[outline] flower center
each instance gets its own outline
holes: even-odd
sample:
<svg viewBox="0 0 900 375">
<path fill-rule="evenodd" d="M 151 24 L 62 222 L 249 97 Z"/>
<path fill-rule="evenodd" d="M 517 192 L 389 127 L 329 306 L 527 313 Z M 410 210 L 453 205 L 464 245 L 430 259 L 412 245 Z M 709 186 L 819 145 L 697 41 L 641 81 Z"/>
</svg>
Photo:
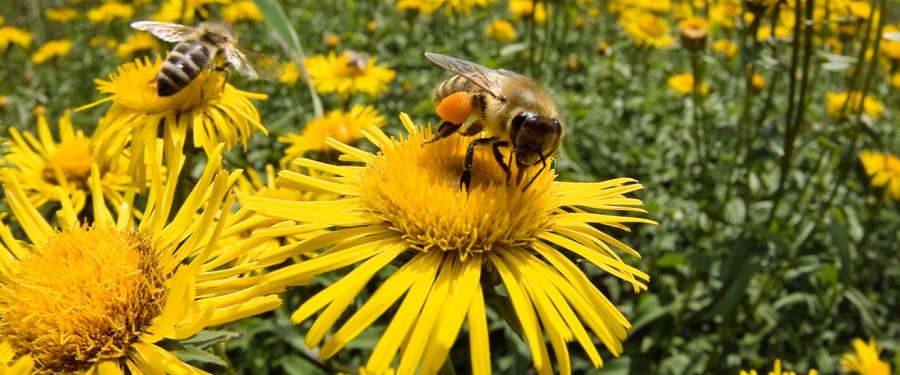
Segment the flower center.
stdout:
<svg viewBox="0 0 900 375">
<path fill-rule="evenodd" d="M 656 16 L 648 14 L 643 14 L 640 18 L 638 22 L 640 29 L 644 31 L 648 35 L 652 37 L 657 37 L 661 36 L 664 32 Z"/>
<path fill-rule="evenodd" d="M 29 354 L 46 370 L 54 373 L 84 370 L 100 361 L 124 356 L 130 345 L 137 341 L 160 311 L 166 295 L 165 278 L 158 265 L 152 243 L 137 233 L 112 229 L 75 228 L 54 235 L 45 242 L 34 247 L 32 256 L 22 261 L 0 292 L 0 335 L 10 343 L 18 354 Z"/>
<path fill-rule="evenodd" d="M 81 186 L 85 185 L 90 174 L 93 161 L 89 148 L 90 146 L 90 140 L 86 138 L 78 137 L 58 144 L 55 151 L 48 156 L 44 166 L 43 173 L 44 179 L 53 183 L 59 183 L 56 170 L 59 170 L 68 182 Z"/>
<path fill-rule="evenodd" d="M 424 146 L 423 141 L 433 138 L 430 130 L 425 134 L 413 133 L 406 139 L 390 141 L 360 175 L 361 199 L 375 213 L 379 215 L 417 249 L 425 251 L 435 248 L 447 251 L 458 251 L 463 259 L 471 252 L 490 251 L 498 246 L 502 248 L 524 246 L 533 240 L 535 231 L 547 225 L 550 211 L 554 206 L 552 188 L 554 173 L 551 169 L 544 170 L 525 192 L 522 188 L 540 167 L 534 167 L 525 175 L 521 184 L 516 184 L 515 169 L 508 184 L 506 175 L 494 158 L 490 146 L 481 146 L 474 155 L 471 184 L 468 192 L 460 186 L 466 149 L 474 138 L 455 135 Z"/>
</svg>

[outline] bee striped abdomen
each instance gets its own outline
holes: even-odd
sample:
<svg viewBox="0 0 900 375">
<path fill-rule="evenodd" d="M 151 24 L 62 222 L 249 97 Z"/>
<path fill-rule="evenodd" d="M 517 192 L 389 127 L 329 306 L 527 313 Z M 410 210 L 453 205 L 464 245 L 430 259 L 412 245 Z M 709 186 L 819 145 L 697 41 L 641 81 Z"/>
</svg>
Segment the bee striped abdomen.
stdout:
<svg viewBox="0 0 900 375">
<path fill-rule="evenodd" d="M 210 62 L 210 51 L 203 43 L 193 40 L 185 40 L 177 45 L 168 56 L 164 62 L 157 76 L 158 96 L 163 97 L 173 95 L 191 83 Z"/>
<path fill-rule="evenodd" d="M 456 75 L 446 80 L 437 86 L 433 94 L 436 103 L 438 103 L 445 98 L 457 92 L 466 92 L 473 93 L 480 89 L 474 84 L 464 77 L 460 75 Z"/>
</svg>

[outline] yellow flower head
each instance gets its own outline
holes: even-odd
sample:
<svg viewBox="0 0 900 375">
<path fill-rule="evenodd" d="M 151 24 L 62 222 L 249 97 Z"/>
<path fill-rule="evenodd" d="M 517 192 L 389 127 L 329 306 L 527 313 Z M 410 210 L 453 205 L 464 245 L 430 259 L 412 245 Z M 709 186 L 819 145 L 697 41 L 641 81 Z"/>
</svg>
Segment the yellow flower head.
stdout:
<svg viewBox="0 0 900 375">
<path fill-rule="evenodd" d="M 737 50 L 737 45 L 729 39 L 718 39 L 713 44 L 713 49 L 718 52 L 721 53 L 729 59 L 731 59 L 734 55 Z"/>
<path fill-rule="evenodd" d="M 885 195 L 895 200 L 900 200 L 900 158 L 889 153 L 881 153 L 869 150 L 865 150 L 860 153 L 860 159 L 867 173 L 871 178 L 871 185 L 874 187 L 885 187 Z M 862 361 L 864 352 L 859 350 L 866 347 L 857 346 L 857 341 L 862 344 L 862 340 L 856 340 L 854 343 Z M 871 349 L 874 350 L 874 342 L 871 342 Z M 862 374 L 869 374 L 864 372 Z"/>
<path fill-rule="evenodd" d="M 855 339 L 853 342 L 855 353 L 847 353 L 842 356 L 841 363 L 844 370 L 862 375 L 887 375 L 891 374 L 891 367 L 889 363 L 880 359 L 879 358 L 880 349 L 878 348 L 874 339 L 870 339 L 868 344 L 860 339 Z M 894 166 L 894 178 L 900 177 L 900 162 L 892 156 L 888 155 L 893 158 Z M 895 199 L 900 199 L 900 180 L 895 180 L 894 188 Z"/>
<path fill-rule="evenodd" d="M 861 110 L 873 120 L 877 120 L 883 112 L 884 108 L 881 102 L 867 95 L 864 100 L 860 92 L 828 92 L 826 95 L 826 113 L 834 119 L 844 119 L 847 115 L 856 113 Z"/>
<path fill-rule="evenodd" d="M 710 20 L 712 24 L 727 29 L 733 28 L 737 19 L 741 14 L 741 6 L 740 1 L 734 0 L 721 0 L 710 9 Z"/>
<path fill-rule="evenodd" d="M 530 0 L 509 0 L 508 6 L 514 20 L 533 18 L 536 23 L 544 23 L 547 18 L 547 13 L 543 3 L 538 1 L 536 7 L 534 1 Z"/>
<path fill-rule="evenodd" d="M 237 1 L 227 5 L 222 8 L 222 18 L 226 21 L 232 24 L 245 21 L 252 22 L 259 22 L 263 19 L 259 9 L 253 1 L 245 0 Z"/>
<path fill-rule="evenodd" d="M 96 8 L 89 10 L 87 14 L 88 19 L 93 23 L 110 23 L 117 19 L 128 20 L 132 19 L 134 14 L 134 8 L 130 5 L 121 3 L 114 1 L 108 1 Z"/>
<path fill-rule="evenodd" d="M 483 8 L 495 2 L 497 0 L 441 0 L 445 9 L 446 13 L 460 15 L 469 15 L 474 7 L 478 7 Z"/>
<path fill-rule="evenodd" d="M 889 59 L 896 61 L 900 61 L 900 41 L 882 38 L 880 44 L 880 49 L 882 54 Z M 884 27 L 884 33 L 900 33 L 900 25 L 888 25 Z"/>
<path fill-rule="evenodd" d="M 707 37 L 709 33 L 709 27 L 707 22 L 704 18 L 696 17 L 690 17 L 680 22 L 679 27 L 682 43 L 688 50 L 702 50 L 705 46 Z"/>
<path fill-rule="evenodd" d="M 765 85 L 766 82 L 764 77 L 763 77 L 759 74 L 754 74 L 752 78 L 751 79 L 751 85 L 754 90 L 759 91 L 763 89 Z"/>
<path fill-rule="evenodd" d="M 293 164 L 336 177 L 324 177 L 282 170 L 276 183 L 280 187 L 333 194 L 339 198 L 321 201 L 294 201 L 261 197 L 242 198 L 241 205 L 260 214 L 302 225 L 326 225 L 332 230 L 288 248 L 283 248 L 262 257 L 273 262 L 301 254 L 314 254 L 321 249 L 329 249 L 312 258 L 267 274 L 267 283 L 288 283 L 347 267 L 343 277 L 303 303 L 291 318 L 297 324 L 322 310 L 305 339 L 310 348 L 321 345 L 320 357 L 324 359 L 334 355 L 392 306 L 398 306 L 366 365 L 367 372 L 385 373 L 399 354 L 397 373 L 437 373 L 467 320 L 473 374 L 490 374 L 491 356 L 485 303 L 492 302 L 485 294 L 507 300 L 531 350 L 535 368 L 542 373 L 554 369 L 545 339 L 550 341 L 560 373 L 571 372 L 566 343 L 577 340 L 595 367 L 603 363 L 589 331 L 614 355 L 619 356 L 629 323 L 568 255 L 580 258 L 631 284 L 635 292 L 646 289 L 647 274 L 623 262 L 615 249 L 635 257 L 638 253 L 599 228 L 627 230 L 626 223 L 654 223 L 644 218 L 616 215 L 616 211 L 643 212 L 640 200 L 624 196 L 643 187 L 627 177 L 598 183 L 556 182 L 553 168 L 528 170 L 523 180 L 537 176 L 528 189 L 508 179 L 489 149 L 475 152 L 470 190 L 459 188 L 466 150 L 472 139 L 456 134 L 423 146 L 434 135 L 430 129 L 420 129 L 404 114 L 400 117 L 409 135 L 391 139 L 374 125 L 362 131 L 380 150 L 376 155 L 332 140 L 326 142 L 343 153 L 340 160 L 362 164 L 341 166 L 298 158 Z M 380 286 L 343 321 L 362 289 L 371 282 Z M 499 280 L 509 295 L 501 298 L 491 292 L 497 285 L 488 280 Z M 301 227 L 294 231 L 284 230 L 268 236 L 301 232 Z"/>
<path fill-rule="evenodd" d="M 30 356 L 41 373 L 83 372 L 89 373 L 194 373 L 198 371 L 156 344 L 164 339 L 179 340 L 189 338 L 202 330 L 273 309 L 281 303 L 276 294 L 282 287 L 262 284 L 259 276 L 240 276 L 254 273 L 262 268 L 255 258 L 236 260 L 247 243 L 228 243 L 218 240 L 227 230 L 228 217 L 234 198 L 228 191 L 238 172 L 230 175 L 221 169 L 221 158 L 214 153 L 186 202 L 175 201 L 176 185 L 185 156 L 172 154 L 166 169 L 168 184 L 163 184 L 158 160 L 151 165 L 153 178 L 140 223 L 132 223 L 129 200 L 114 213 L 108 210 L 101 194 L 93 195 L 94 220 L 81 224 L 65 196 L 58 214 L 60 227 L 51 226 L 28 201 L 20 186 L 14 181 L 5 187 L 5 196 L 28 241 L 17 240 L 9 227 L 0 224 L 0 250 L 3 254 L 0 275 L 4 286 L 0 291 L 0 347 L 7 347 L 17 356 Z M 90 189 L 99 189 L 99 182 L 92 177 Z"/>
<path fill-rule="evenodd" d="M 516 32 L 514 27 L 509 21 L 497 19 L 485 27 L 485 34 L 489 37 L 501 42 L 511 42 L 515 40 L 516 36 Z"/>
<path fill-rule="evenodd" d="M 694 89 L 694 76 L 690 73 L 685 73 L 683 74 L 677 74 L 670 77 L 667 82 L 670 88 L 677 94 L 684 95 L 691 93 Z M 704 83 L 700 83 L 699 92 L 702 95 L 706 95 L 709 90 L 708 86 Z"/>
<path fill-rule="evenodd" d="M 280 82 L 290 86 L 295 84 L 301 77 L 301 73 L 299 68 L 297 64 L 292 61 L 282 64 L 282 73 L 278 79 Z"/>
<path fill-rule="evenodd" d="M 73 44 L 71 40 L 54 40 L 46 43 L 39 48 L 32 56 L 32 61 L 36 64 L 42 64 L 53 58 L 65 56 L 71 51 Z"/>
<path fill-rule="evenodd" d="M 376 58 L 357 52 L 346 52 L 340 55 L 331 52 L 327 55 L 316 55 L 306 59 L 306 67 L 318 91 L 325 93 L 338 93 L 341 98 L 345 100 L 358 93 L 363 93 L 371 97 L 378 97 L 387 90 L 388 84 L 394 79 L 396 72 L 383 66 L 376 66 Z"/>
<path fill-rule="evenodd" d="M 91 151 L 92 140 L 80 131 L 76 132 L 72 125 L 70 112 L 66 112 L 59 122 L 59 141 L 54 140 L 47 120 L 44 114 L 38 111 L 37 120 L 37 137 L 28 131 L 20 132 L 14 128 L 10 128 L 10 141 L 7 142 L 8 150 L 2 160 L 8 165 L 1 168 L 2 174 L 1 180 L 7 184 L 14 180 L 21 185 L 30 203 L 36 207 L 41 207 L 49 201 L 59 201 L 61 194 L 66 196 L 72 202 L 76 212 L 80 212 L 85 205 L 86 197 L 92 193 L 88 186 L 88 181 L 95 172 L 101 188 L 98 192 L 102 193 L 109 202 L 116 206 L 124 202 L 124 195 L 132 183 L 127 171 L 128 159 L 123 155 L 104 155 L 98 160 Z"/>
<path fill-rule="evenodd" d="M 124 60 L 129 60 L 140 54 L 148 54 L 158 50 L 162 47 L 157 39 L 148 33 L 144 32 L 137 32 L 127 37 L 125 41 L 120 44 L 116 47 L 116 54 L 119 59 Z"/>
<path fill-rule="evenodd" d="M 444 0 L 396 0 L 395 7 L 398 11 L 418 15 L 426 15 L 431 13 L 438 9 L 442 4 Z"/>
<path fill-rule="evenodd" d="M 337 35 L 332 33 L 327 33 L 324 38 L 324 44 L 330 49 L 331 49 L 335 48 L 340 44 L 341 40 L 340 36 Z"/>
<path fill-rule="evenodd" d="M 644 47 L 663 48 L 667 47 L 673 44 L 674 40 L 669 33 L 670 26 L 666 20 L 651 13 L 639 11 L 628 11 L 621 16 L 619 22 L 622 26 L 627 34 L 631 37 L 635 45 Z"/>
<path fill-rule="evenodd" d="M 110 101 L 112 105 L 100 121 L 93 137 L 99 144 L 98 149 L 105 153 L 115 155 L 130 150 L 131 160 L 129 170 L 139 185 L 146 177 L 141 166 L 156 155 L 156 137 L 162 137 L 167 142 L 163 151 L 167 153 L 184 147 L 189 134 L 193 147 L 202 148 L 208 155 L 213 153 L 219 143 L 224 143 L 226 150 L 241 142 L 246 148 L 246 141 L 257 130 L 267 133 L 266 128 L 261 124 L 259 114 L 250 100 L 266 100 L 266 95 L 241 91 L 224 82 L 226 73 L 205 69 L 187 86 L 171 96 L 161 97 L 157 94 L 156 76 L 164 61 L 158 57 L 153 63 L 147 58 L 120 65 L 117 72 L 109 74 L 109 80 L 95 80 L 99 92 L 110 96 L 78 109 L 82 110 Z"/>
<path fill-rule="evenodd" d="M 890 83 L 892 87 L 896 88 L 900 88 L 900 72 L 893 74 L 890 78 Z"/>
<path fill-rule="evenodd" d="M 794 371 L 787 371 L 782 369 L 782 364 L 780 359 L 776 359 L 774 363 L 773 370 L 767 373 L 770 375 L 799 375 Z M 739 375 L 758 375 L 756 370 L 745 371 L 747 370 L 741 370 Z M 818 373 L 816 369 L 810 369 L 806 375 L 817 375 Z"/>
<path fill-rule="evenodd" d="M 279 141 L 289 144 L 282 162 L 286 162 L 302 156 L 310 151 L 322 153 L 335 150 L 325 142 L 329 137 L 345 144 L 351 144 L 363 137 L 362 129 L 371 126 L 383 127 L 385 123 L 384 117 L 371 105 L 354 105 L 350 111 L 336 110 L 330 112 L 322 118 L 315 119 L 306 124 L 302 134 L 289 134 L 284 137 L 279 137 Z"/>
<path fill-rule="evenodd" d="M 227 4 L 231 0 L 165 0 L 160 9 L 150 18 L 156 21 L 167 22 L 173 22 L 187 24 L 192 24 L 194 21 L 194 17 L 198 14 L 205 19 L 209 17 L 209 13 L 205 7 L 210 4 Z"/>
<path fill-rule="evenodd" d="M 74 20 L 78 18 L 78 12 L 76 9 L 68 7 L 58 7 L 54 8 L 48 8 L 44 10 L 44 16 L 47 20 L 63 23 L 67 23 Z"/>
<path fill-rule="evenodd" d="M 31 33 L 11 26 L 2 26 L 0 29 L 0 51 L 4 51 L 10 43 L 17 45 L 22 48 L 27 48 L 31 45 L 32 39 Z"/>
</svg>

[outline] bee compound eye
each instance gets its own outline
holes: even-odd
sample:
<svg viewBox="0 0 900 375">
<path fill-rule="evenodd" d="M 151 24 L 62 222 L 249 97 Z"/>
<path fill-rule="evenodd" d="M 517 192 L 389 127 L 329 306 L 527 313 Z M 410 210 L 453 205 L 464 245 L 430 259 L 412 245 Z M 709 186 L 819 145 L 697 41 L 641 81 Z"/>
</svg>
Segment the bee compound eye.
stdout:
<svg viewBox="0 0 900 375">
<path fill-rule="evenodd" d="M 521 127 L 523 123 L 527 120 L 528 116 L 528 112 L 520 112 L 513 117 L 512 121 L 512 125 L 513 129 L 517 129 Z"/>
</svg>

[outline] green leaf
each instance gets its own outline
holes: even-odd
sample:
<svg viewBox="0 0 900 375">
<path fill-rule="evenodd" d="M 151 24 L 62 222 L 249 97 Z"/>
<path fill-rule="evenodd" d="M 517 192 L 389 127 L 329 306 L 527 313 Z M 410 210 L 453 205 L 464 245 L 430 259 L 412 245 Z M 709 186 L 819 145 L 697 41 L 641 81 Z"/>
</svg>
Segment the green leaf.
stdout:
<svg viewBox="0 0 900 375">
<path fill-rule="evenodd" d="M 183 361 L 203 365 L 213 365 L 225 368 L 228 368 L 228 363 L 217 355 L 212 354 L 192 345 L 184 345 L 182 350 L 175 350 L 171 352 L 174 355 L 179 359 Z"/>
<path fill-rule="evenodd" d="M 731 224 L 739 224 L 745 222 L 746 214 L 746 207 L 743 200 L 736 198 L 732 198 L 726 205 L 724 211 L 724 220 Z"/>
<path fill-rule="evenodd" d="M 228 331 L 223 331 L 203 330 L 192 337 L 188 339 L 180 341 L 181 344 L 186 345 L 192 345 L 201 348 L 205 348 L 222 341 L 227 341 L 241 337 L 243 333 Z"/>
<path fill-rule="evenodd" d="M 294 355 L 290 355 L 283 357 L 279 360 L 281 367 L 285 373 L 293 375 L 323 375 L 328 374 L 319 365 L 302 356 Z"/>
<path fill-rule="evenodd" d="M 829 233 L 834 244 L 838 251 L 838 256 L 840 261 L 838 265 L 842 282 L 850 286 L 851 277 L 852 277 L 850 249 L 849 238 L 846 225 L 841 224 L 835 212 L 832 212 L 828 224 Z"/>
</svg>

